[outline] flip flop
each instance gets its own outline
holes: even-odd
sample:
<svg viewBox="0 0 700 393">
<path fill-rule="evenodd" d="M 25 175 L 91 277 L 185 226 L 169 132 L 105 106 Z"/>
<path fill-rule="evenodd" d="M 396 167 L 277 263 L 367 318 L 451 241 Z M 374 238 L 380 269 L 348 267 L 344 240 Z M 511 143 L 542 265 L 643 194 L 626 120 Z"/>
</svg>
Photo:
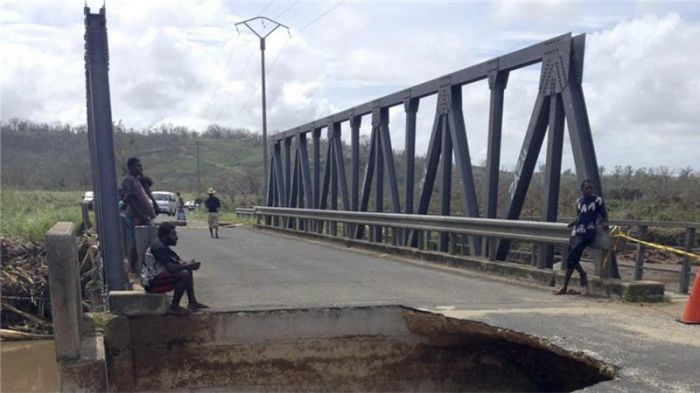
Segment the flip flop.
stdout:
<svg viewBox="0 0 700 393">
<path fill-rule="evenodd" d="M 171 306 L 168 310 L 167 312 L 168 314 L 177 315 L 186 315 L 191 314 L 191 311 L 185 308 L 178 306 L 174 306 L 176 307 Z"/>
<path fill-rule="evenodd" d="M 188 305 L 189 310 L 192 311 L 198 311 L 202 310 L 207 309 L 210 307 L 206 305 L 201 303 L 196 303 L 192 305 Z"/>
</svg>

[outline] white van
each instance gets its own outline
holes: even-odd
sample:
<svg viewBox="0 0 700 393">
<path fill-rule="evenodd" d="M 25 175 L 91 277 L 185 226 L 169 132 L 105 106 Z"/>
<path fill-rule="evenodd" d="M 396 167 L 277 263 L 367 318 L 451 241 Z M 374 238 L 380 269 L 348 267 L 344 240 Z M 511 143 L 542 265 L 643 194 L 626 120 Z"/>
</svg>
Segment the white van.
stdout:
<svg viewBox="0 0 700 393">
<path fill-rule="evenodd" d="M 174 216 L 176 214 L 177 206 L 177 199 L 176 194 L 172 192 L 160 191 L 153 191 L 152 194 L 157 203 L 160 210 L 163 213 Z"/>
</svg>

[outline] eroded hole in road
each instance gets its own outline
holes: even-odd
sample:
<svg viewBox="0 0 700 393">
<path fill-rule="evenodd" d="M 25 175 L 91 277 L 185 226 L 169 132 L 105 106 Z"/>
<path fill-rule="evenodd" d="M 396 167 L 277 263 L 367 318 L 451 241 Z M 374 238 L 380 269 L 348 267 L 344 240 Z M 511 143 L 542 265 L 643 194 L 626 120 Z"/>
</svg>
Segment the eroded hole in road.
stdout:
<svg viewBox="0 0 700 393">
<path fill-rule="evenodd" d="M 399 306 L 382 306 L 239 312 L 215 312 L 184 317 L 172 316 L 150 316 L 132 317 L 128 322 L 132 344 L 120 350 L 108 329 L 105 335 L 108 352 L 109 378 L 113 388 L 140 391 L 185 390 L 218 391 L 411 391 L 572 391 L 614 378 L 615 367 L 581 353 L 569 352 L 535 337 L 473 321 L 455 319 Z"/>
</svg>

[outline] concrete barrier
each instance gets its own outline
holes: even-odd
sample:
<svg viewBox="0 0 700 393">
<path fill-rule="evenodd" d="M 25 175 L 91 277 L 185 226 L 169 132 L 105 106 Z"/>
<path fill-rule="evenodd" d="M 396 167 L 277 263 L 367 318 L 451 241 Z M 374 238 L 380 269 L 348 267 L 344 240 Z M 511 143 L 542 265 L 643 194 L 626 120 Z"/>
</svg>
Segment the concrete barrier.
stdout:
<svg viewBox="0 0 700 393">
<path fill-rule="evenodd" d="M 58 222 L 46 234 L 47 263 L 49 268 L 49 285 L 56 352 L 59 365 L 59 383 L 61 392 L 106 392 L 105 355 L 102 336 L 96 334 L 92 325 L 84 323 L 83 317 L 79 269 L 74 223 L 68 222 Z"/>
<path fill-rule="evenodd" d="M 53 322 L 57 356 L 59 360 L 77 360 L 80 356 L 80 323 L 82 312 L 82 302 L 80 288 L 79 264 L 77 255 L 75 231 L 73 222 L 58 222 L 46 233 L 46 254 L 49 273 L 49 284 Z"/>
<path fill-rule="evenodd" d="M 137 261 L 138 265 L 132 267 L 132 272 L 136 274 L 140 274 L 140 268 L 143 263 L 146 250 L 147 250 L 154 241 L 158 239 L 157 230 L 157 226 L 153 225 L 148 226 L 136 226 L 135 229 L 136 246 L 137 256 L 138 256 Z"/>
<path fill-rule="evenodd" d="M 131 316 L 153 314 L 161 314 L 167 311 L 169 304 L 169 299 L 166 295 L 147 293 L 139 286 L 139 290 L 123 291 L 110 291 L 109 296 L 110 313 L 123 316 Z"/>
</svg>

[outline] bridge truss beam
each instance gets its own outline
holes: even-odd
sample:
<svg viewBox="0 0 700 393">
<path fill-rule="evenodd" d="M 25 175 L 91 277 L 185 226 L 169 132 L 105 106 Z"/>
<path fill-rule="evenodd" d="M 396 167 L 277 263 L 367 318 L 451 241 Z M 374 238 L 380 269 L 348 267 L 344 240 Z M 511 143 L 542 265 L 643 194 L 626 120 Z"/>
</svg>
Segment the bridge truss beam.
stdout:
<svg viewBox="0 0 700 393">
<path fill-rule="evenodd" d="M 109 55 L 105 8 L 101 7 L 99 14 L 92 14 L 89 7 L 85 7 L 85 65 L 88 139 L 89 146 L 92 182 L 95 195 L 94 208 L 102 258 L 104 265 L 107 289 L 112 290 L 126 289 L 127 279 L 124 267 L 124 254 L 122 246 L 121 223 L 118 207 L 119 197 L 116 175 L 109 80 Z"/>
<path fill-rule="evenodd" d="M 339 198 L 343 210 L 384 212 L 385 203 L 391 203 L 392 213 L 450 215 L 454 164 L 457 176 L 456 183 L 465 217 L 498 218 L 498 194 L 502 123 L 505 92 L 510 73 L 521 68 L 541 62 L 539 88 L 515 170 L 514 179 L 509 188 L 507 206 L 500 214 L 504 219 L 517 220 L 520 216 L 545 136 L 548 135 L 542 220 L 556 222 L 565 121 L 568 127 L 578 179 L 591 179 L 598 194 L 603 194 L 589 121 L 581 84 L 585 43 L 585 35 L 573 36 L 569 33 L 423 83 L 274 135 L 275 152 L 269 165 L 275 169 L 275 182 L 271 181 L 267 200 L 268 206 L 291 207 L 309 206 L 318 209 L 337 210 Z M 482 208 L 478 204 L 475 174 L 472 167 L 462 103 L 462 86 L 488 79 L 490 91 L 487 155 Z M 437 104 L 417 204 L 414 206 L 416 118 L 420 100 L 431 95 L 437 95 Z M 403 104 L 406 115 L 405 144 L 405 190 L 399 190 L 389 127 L 389 108 Z M 491 259 L 505 259 L 510 246 L 510 240 L 488 241 L 487 247 L 482 247 L 482 237 L 469 236 L 469 254 L 487 256 Z M 372 126 L 363 181 L 360 186 L 360 143 L 359 132 L 362 116 L 371 115 Z M 348 190 L 341 138 L 341 125 L 344 121 L 350 125 L 350 186 Z M 415 231 L 395 229 L 390 233 L 393 243 L 416 245 L 421 234 Z M 552 265 L 552 248 L 543 246 L 539 254 L 538 266 L 547 267 Z M 289 147 L 294 139 L 297 143 L 297 151 L 293 165 L 288 152 L 284 164 L 279 153 L 282 145 Z M 346 225 L 344 235 L 350 237 L 361 238 L 365 236 L 362 225 Z M 313 135 L 313 161 L 311 170 L 306 155 L 306 133 Z M 379 241 L 389 233 L 372 228 L 369 235 L 373 241 Z M 448 233 L 440 235 L 437 248 L 447 252 Z M 431 203 L 437 184 L 440 197 L 437 208 Z M 326 151 L 325 161 L 321 164 L 320 151 L 323 144 Z M 337 230 L 334 223 L 327 230 L 335 235 Z M 327 131 L 327 139 L 320 138 L 323 128 Z M 385 184 L 389 189 L 388 200 L 384 194 Z M 319 177 L 322 169 L 324 174 L 322 184 Z"/>
</svg>

